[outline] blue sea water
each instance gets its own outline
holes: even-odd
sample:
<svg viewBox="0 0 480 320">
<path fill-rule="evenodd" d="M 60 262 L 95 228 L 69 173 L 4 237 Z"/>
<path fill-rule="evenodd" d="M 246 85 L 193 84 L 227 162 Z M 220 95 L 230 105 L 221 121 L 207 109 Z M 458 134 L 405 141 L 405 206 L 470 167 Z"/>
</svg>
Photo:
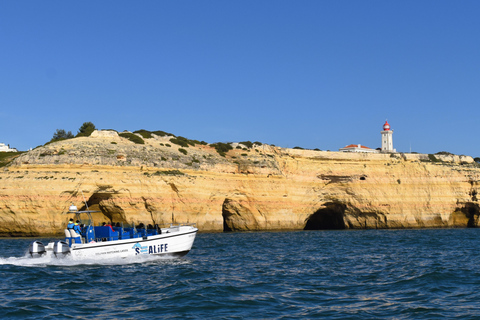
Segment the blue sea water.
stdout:
<svg viewBox="0 0 480 320">
<path fill-rule="evenodd" d="M 178 259 L 113 260 L 100 264 L 94 261 L 74 262 L 68 259 L 25 258 L 25 252 L 32 239 L 0 239 L 0 318 L 5 319 L 310 319 L 318 318 L 331 319 L 476 319 L 480 317 L 480 229 L 437 229 L 433 230 L 364 230 L 224 233 L 199 233 L 191 252 L 185 257 Z"/>
</svg>

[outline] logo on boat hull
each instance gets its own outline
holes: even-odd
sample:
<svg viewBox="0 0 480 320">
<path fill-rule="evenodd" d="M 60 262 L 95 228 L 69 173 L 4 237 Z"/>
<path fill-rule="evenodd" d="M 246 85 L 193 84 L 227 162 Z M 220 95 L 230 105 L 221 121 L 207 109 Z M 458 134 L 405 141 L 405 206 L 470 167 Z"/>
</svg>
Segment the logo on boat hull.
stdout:
<svg viewBox="0 0 480 320">
<path fill-rule="evenodd" d="M 156 254 L 161 253 L 168 252 L 168 245 L 167 243 L 148 246 L 143 246 L 139 244 L 141 243 L 136 243 L 133 247 L 134 250 L 136 255 L 141 254 Z"/>
<path fill-rule="evenodd" d="M 148 246 L 142 246 L 138 243 L 136 243 L 133 247 L 133 248 L 135 251 L 136 256 L 138 254 L 148 254 Z"/>
</svg>

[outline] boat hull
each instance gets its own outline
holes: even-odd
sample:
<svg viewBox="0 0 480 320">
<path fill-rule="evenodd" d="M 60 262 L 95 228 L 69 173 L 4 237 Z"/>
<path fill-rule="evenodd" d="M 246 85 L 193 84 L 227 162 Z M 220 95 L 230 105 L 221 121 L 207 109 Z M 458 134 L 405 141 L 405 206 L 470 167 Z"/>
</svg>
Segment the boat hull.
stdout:
<svg viewBox="0 0 480 320">
<path fill-rule="evenodd" d="M 94 242 L 82 244 L 72 244 L 70 251 L 71 256 L 74 260 L 107 258 L 125 258 L 145 255 L 170 256 L 177 257 L 185 255 L 189 252 L 193 245 L 198 229 L 192 226 L 181 226 L 178 231 L 164 233 L 141 238 L 137 238 L 112 241 Z"/>
</svg>

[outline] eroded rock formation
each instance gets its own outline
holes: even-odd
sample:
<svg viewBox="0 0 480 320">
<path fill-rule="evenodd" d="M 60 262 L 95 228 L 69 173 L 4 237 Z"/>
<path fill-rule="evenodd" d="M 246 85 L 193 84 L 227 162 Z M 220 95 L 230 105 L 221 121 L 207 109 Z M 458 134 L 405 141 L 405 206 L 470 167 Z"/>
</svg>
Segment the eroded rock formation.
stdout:
<svg viewBox="0 0 480 320">
<path fill-rule="evenodd" d="M 101 211 L 94 216 L 95 223 L 105 221 L 162 224 L 173 222 L 194 222 L 203 231 L 336 229 L 349 228 L 476 227 L 480 213 L 479 203 L 477 198 L 480 170 L 471 157 L 446 155 L 397 154 L 363 154 L 287 149 L 265 145 L 249 147 L 239 144 L 223 157 L 210 145 L 182 147 L 172 143 L 169 136 L 154 136 L 145 140 L 145 144 L 136 144 L 111 131 L 95 133 L 91 136 L 56 142 L 35 149 L 18 157 L 0 171 L 0 235 L 40 235 L 61 234 L 68 217 L 65 213 L 71 203 L 80 208 L 84 207 L 84 196 L 89 208 Z"/>
</svg>

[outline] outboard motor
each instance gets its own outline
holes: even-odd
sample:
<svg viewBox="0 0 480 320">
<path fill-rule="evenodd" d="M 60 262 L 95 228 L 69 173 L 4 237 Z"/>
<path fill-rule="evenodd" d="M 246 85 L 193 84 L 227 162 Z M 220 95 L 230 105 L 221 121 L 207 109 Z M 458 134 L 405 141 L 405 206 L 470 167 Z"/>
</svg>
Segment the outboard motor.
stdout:
<svg viewBox="0 0 480 320">
<path fill-rule="evenodd" d="M 32 242 L 29 247 L 29 252 L 32 258 L 33 257 L 39 257 L 45 254 L 46 252 L 45 247 L 42 242 L 41 242 L 37 240 L 33 242 Z"/>
<path fill-rule="evenodd" d="M 54 243 L 53 251 L 56 257 L 63 257 L 69 253 L 70 253 L 70 250 L 68 244 L 64 241 L 58 241 Z"/>
</svg>

